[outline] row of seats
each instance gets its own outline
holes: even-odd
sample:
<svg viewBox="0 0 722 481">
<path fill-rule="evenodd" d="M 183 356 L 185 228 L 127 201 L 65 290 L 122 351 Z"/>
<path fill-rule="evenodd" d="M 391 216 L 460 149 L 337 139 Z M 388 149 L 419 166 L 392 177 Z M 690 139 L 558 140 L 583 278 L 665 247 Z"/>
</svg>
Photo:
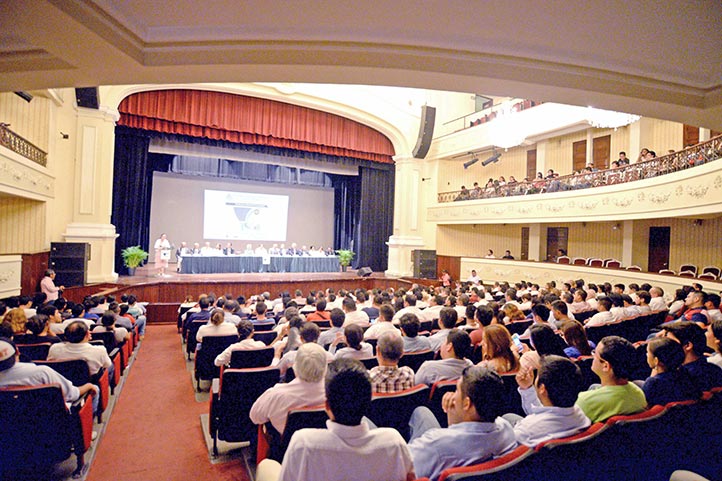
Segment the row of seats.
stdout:
<svg viewBox="0 0 722 481">
<path fill-rule="evenodd" d="M 701 271 L 698 272 L 697 266 L 692 264 L 682 264 L 678 272 L 668 269 L 663 269 L 659 271 L 660 274 L 667 275 L 674 275 L 687 278 L 698 278 L 696 279 L 715 281 L 720 280 L 722 276 L 722 269 L 716 266 L 704 266 Z"/>
<path fill-rule="evenodd" d="M 440 477 L 440 481 L 499 481 L 515 479 L 532 479 L 542 481 L 576 481 L 586 479 L 623 480 L 635 479 L 667 481 L 674 470 L 681 469 L 693 471 L 710 479 L 722 479 L 722 388 L 716 388 L 710 392 L 706 392 L 701 400 L 671 403 L 665 406 L 655 406 L 637 415 L 613 417 L 603 423 L 595 423 L 583 432 L 570 437 L 548 441 L 533 448 L 522 446 L 500 458 L 471 466 L 446 469 Z"/>
<path fill-rule="evenodd" d="M 44 472 L 52 470 L 54 464 L 64 461 L 72 452 L 76 457 L 76 468 L 73 475 L 79 477 L 85 465 L 84 456 L 92 441 L 93 427 L 93 392 L 67 408 L 59 385 L 52 384 L 28 387 L 10 387 L 0 388 L 0 413 L 2 413 L 4 437 L 0 451 L 0 480 L 21 473 L 28 473 L 41 479 L 50 478 L 50 474 Z M 133 329 L 130 340 L 117 344 L 113 332 L 93 332 L 91 343 L 106 347 L 114 364 L 114 376 L 111 380 L 107 370 L 103 368 L 95 375 L 91 377 L 88 365 L 84 360 L 46 360 L 51 343 L 27 344 L 16 344 L 23 360 L 52 368 L 78 387 L 91 382 L 99 387 L 97 422 L 102 423 L 104 414 L 108 407 L 110 399 L 125 372 L 138 341 L 137 329 Z"/>
</svg>

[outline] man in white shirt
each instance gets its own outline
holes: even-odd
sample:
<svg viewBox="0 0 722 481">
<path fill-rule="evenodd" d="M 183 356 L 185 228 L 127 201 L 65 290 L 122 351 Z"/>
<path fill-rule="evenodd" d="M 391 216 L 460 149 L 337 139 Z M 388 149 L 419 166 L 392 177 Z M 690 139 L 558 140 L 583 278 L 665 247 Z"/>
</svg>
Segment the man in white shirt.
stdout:
<svg viewBox="0 0 722 481">
<path fill-rule="evenodd" d="M 393 307 L 388 304 L 382 304 L 379 308 L 379 316 L 374 324 L 365 331 L 364 335 L 364 339 L 379 339 L 384 332 L 391 332 L 400 336 L 401 334 L 399 330 L 393 325 L 392 320 L 394 313 Z"/>
<path fill-rule="evenodd" d="M 662 288 L 655 286 L 650 289 L 650 294 L 651 298 L 649 304 L 651 309 L 656 312 L 659 311 L 666 310 L 667 306 L 666 302 L 664 298 L 664 292 Z"/>
<path fill-rule="evenodd" d="M 48 366 L 41 366 L 30 363 L 19 362 L 20 355 L 15 345 L 10 339 L 0 337 L 0 387 L 31 386 L 37 386 L 47 384 L 58 384 L 66 402 L 73 402 L 86 393 L 95 388 L 89 383 L 76 387 L 67 379 Z"/>
<path fill-rule="evenodd" d="M 417 318 L 422 319 L 423 317 L 423 311 L 416 306 L 417 299 L 414 294 L 408 293 L 404 298 L 404 307 L 395 313 L 392 321 L 397 325 L 401 317 L 405 314 L 410 313 L 414 314 Z"/>
<path fill-rule="evenodd" d="M 523 418 L 514 414 L 503 416 L 513 424 L 516 439 L 521 444 L 532 447 L 547 440 L 570 436 L 590 426 L 591 421 L 575 403 L 583 387 L 581 371 L 573 362 L 560 356 L 551 355 L 542 357 L 536 380 L 532 369 L 521 369 L 516 377 L 523 408 L 527 416 Z"/>
<path fill-rule="evenodd" d="M 430 303 L 429 307 L 421 311 L 421 315 L 420 320 L 428 321 L 432 321 L 435 319 L 439 319 L 441 309 L 444 307 L 445 300 L 443 296 L 439 295 L 435 295 L 430 297 L 429 301 Z"/>
<path fill-rule="evenodd" d="M 597 307 L 598 312 L 595 314 L 585 322 L 585 327 L 591 327 L 598 326 L 610 323 L 616 321 L 611 311 L 612 302 L 607 298 L 603 298 L 598 300 Z"/>
<path fill-rule="evenodd" d="M 416 478 L 408 447 L 399 433 L 391 428 L 370 429 L 362 419 L 370 410 L 372 390 L 368 372 L 359 361 L 348 359 L 338 359 L 329 365 L 325 388 L 326 398 L 325 404 L 329 418 L 326 429 L 303 429 L 296 432 L 292 438 L 282 464 L 269 460 L 262 461 L 258 467 L 256 479 L 260 481 L 320 480 L 327 481 L 339 481 L 351 479 L 356 481 L 399 480 L 411 481 Z"/>
<path fill-rule="evenodd" d="M 370 322 L 368 316 L 365 312 L 357 310 L 355 301 L 349 297 L 345 297 L 342 303 L 342 307 L 345 314 L 345 318 L 344 327 L 351 324 L 359 324 L 363 327 L 368 326 Z"/>
<path fill-rule="evenodd" d="M 467 282 L 471 283 L 473 285 L 477 286 L 481 283 L 481 279 L 480 278 L 477 274 L 476 270 L 472 269 L 471 271 L 471 275 L 468 277 Z"/>
<path fill-rule="evenodd" d="M 65 331 L 66 342 L 53 344 L 49 350 L 47 360 L 62 360 L 81 359 L 85 361 L 88 365 L 91 377 L 95 375 L 103 368 L 107 369 L 109 377 L 111 380 L 114 373 L 113 364 L 104 346 L 96 346 L 89 343 L 91 336 L 90 332 L 86 324 L 81 321 L 74 321 L 68 325 Z"/>
<path fill-rule="evenodd" d="M 305 343 L 300 346 L 294 362 L 295 379 L 289 383 L 279 383 L 265 391 L 254 403 L 249 413 L 251 421 L 257 424 L 263 424 L 270 421 L 273 426 L 281 435 L 284 431 L 288 413 L 292 409 L 305 406 L 313 406 L 325 403 L 325 395 L 323 379 L 326 371 L 327 359 L 325 350 L 316 343 Z"/>
<path fill-rule="evenodd" d="M 569 306 L 571 312 L 575 314 L 591 310 L 591 306 L 587 301 L 587 292 L 582 289 L 576 289 L 573 295 L 573 302 Z"/>
</svg>

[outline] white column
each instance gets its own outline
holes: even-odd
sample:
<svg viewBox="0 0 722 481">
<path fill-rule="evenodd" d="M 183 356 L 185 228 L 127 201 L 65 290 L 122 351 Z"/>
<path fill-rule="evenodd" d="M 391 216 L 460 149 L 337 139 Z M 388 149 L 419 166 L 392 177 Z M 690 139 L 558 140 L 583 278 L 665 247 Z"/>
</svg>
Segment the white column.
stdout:
<svg viewBox="0 0 722 481">
<path fill-rule="evenodd" d="M 542 225 L 538 223 L 529 225 L 529 261 L 536 261 L 545 260 L 544 254 L 542 250 L 543 243 L 542 242 Z"/>
<path fill-rule="evenodd" d="M 623 246 L 622 257 L 621 261 L 623 266 L 629 266 L 633 264 L 633 239 L 634 221 L 630 220 L 626 220 L 622 223 L 623 235 Z"/>
<path fill-rule="evenodd" d="M 420 199 L 422 172 L 422 160 L 407 157 L 394 160 L 396 169 L 395 177 L 394 226 L 393 235 L 388 239 L 389 254 L 388 267 L 385 275 L 394 276 L 412 276 L 413 270 L 411 251 L 424 248 L 424 243 L 422 235 L 422 216 Z"/>
<path fill-rule="evenodd" d="M 709 140 L 710 140 L 711 136 L 711 130 L 709 129 L 700 127 L 699 130 L 699 141 L 702 142 Z"/>
<path fill-rule="evenodd" d="M 117 235 L 114 227 L 110 222 L 112 203 L 114 140 L 115 123 L 119 117 L 117 110 L 102 107 L 98 109 L 78 108 L 77 118 L 76 173 L 75 177 L 73 221 L 67 225 L 63 237 L 66 242 L 87 242 L 91 244 L 91 256 L 88 265 L 88 283 L 116 281 L 118 276 L 114 271 L 115 241 Z"/>
</svg>

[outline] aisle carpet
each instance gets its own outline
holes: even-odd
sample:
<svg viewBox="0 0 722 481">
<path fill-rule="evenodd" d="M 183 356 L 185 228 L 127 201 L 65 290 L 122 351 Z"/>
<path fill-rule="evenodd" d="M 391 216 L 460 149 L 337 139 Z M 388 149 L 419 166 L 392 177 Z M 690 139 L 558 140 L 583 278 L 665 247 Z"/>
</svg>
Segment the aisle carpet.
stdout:
<svg viewBox="0 0 722 481">
<path fill-rule="evenodd" d="M 220 481 L 246 481 L 250 480 L 242 461 L 236 460 L 221 464 L 211 464 L 199 420 L 201 414 L 208 412 L 208 404 L 195 402 L 193 387 L 189 381 L 184 360 L 179 345 L 180 341 L 174 325 L 149 325 L 143 342 L 99 446 L 96 456 L 91 465 L 87 480 L 92 481 L 123 480 L 130 481 L 208 479 Z"/>
</svg>

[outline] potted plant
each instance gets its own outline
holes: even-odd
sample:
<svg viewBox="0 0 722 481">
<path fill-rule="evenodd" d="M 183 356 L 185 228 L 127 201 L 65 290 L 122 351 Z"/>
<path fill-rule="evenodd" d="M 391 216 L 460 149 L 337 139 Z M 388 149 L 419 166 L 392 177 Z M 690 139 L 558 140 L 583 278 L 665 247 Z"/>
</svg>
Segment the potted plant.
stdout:
<svg viewBox="0 0 722 481">
<path fill-rule="evenodd" d="M 128 272 L 130 276 L 135 275 L 135 271 L 138 266 L 144 261 L 148 258 L 148 252 L 144 251 L 139 245 L 137 246 L 130 246 L 122 250 L 121 254 L 124 261 L 124 265 L 128 268 Z"/>
<path fill-rule="evenodd" d="M 346 250 L 343 249 L 339 250 L 335 250 L 339 258 L 339 263 L 342 269 L 342 271 L 346 271 L 351 262 L 355 255 L 355 253 L 351 250 Z"/>
</svg>

